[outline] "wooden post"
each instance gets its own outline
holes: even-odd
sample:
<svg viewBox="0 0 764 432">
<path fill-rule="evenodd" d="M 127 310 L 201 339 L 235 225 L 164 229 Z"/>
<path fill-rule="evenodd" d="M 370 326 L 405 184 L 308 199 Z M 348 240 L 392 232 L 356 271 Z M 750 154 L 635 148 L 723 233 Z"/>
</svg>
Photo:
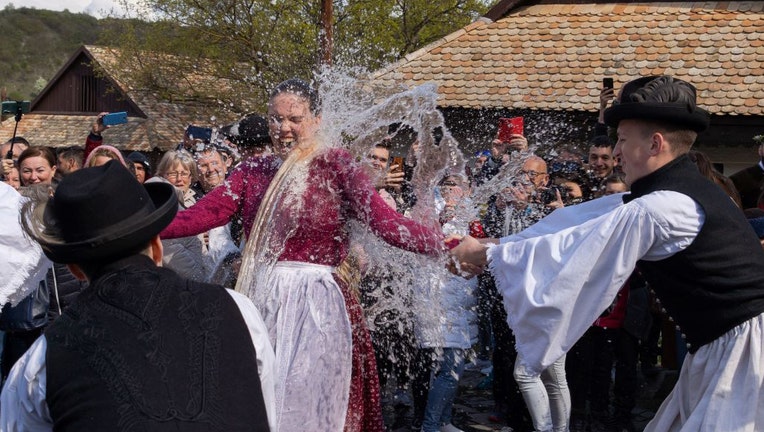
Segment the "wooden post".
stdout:
<svg viewBox="0 0 764 432">
<path fill-rule="evenodd" d="M 321 0 L 321 29 L 320 42 L 321 56 L 320 60 L 321 66 L 332 66 L 333 40 L 333 0 Z"/>
</svg>

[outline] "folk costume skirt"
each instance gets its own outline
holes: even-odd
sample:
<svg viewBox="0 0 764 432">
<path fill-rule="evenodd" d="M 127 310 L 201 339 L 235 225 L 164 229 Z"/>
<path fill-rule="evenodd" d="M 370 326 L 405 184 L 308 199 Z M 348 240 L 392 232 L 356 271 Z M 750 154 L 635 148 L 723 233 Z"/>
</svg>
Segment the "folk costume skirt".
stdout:
<svg viewBox="0 0 764 432">
<path fill-rule="evenodd" d="M 705 431 L 722 431 L 751 432 L 764 430 L 764 313 L 737 326 L 712 342 L 702 347 L 693 354 L 688 354 L 685 359 L 676 385 L 645 430 L 649 432 L 682 431 L 686 432 Z"/>
<path fill-rule="evenodd" d="M 266 284 L 256 288 L 254 301 L 263 316 L 276 357 L 276 422 L 279 431 L 286 432 L 304 430 L 333 432 L 350 431 L 382 431 L 383 427 L 379 399 L 379 386 L 371 341 L 357 300 L 334 277 L 332 267 L 308 263 L 283 261 L 276 264 Z"/>
</svg>

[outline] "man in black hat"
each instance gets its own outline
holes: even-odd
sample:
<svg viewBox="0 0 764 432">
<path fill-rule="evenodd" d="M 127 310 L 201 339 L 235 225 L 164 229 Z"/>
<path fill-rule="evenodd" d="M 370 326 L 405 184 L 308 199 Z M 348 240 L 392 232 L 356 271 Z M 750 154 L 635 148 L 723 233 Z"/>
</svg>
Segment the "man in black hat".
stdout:
<svg viewBox="0 0 764 432">
<path fill-rule="evenodd" d="M 27 203 L 22 211 L 24 230 L 39 243 L 50 260 L 66 264 L 74 275 L 91 283 L 78 299 L 54 322 L 14 367 L 0 397 L 0 430 L 15 431 L 57 430 L 64 431 L 268 431 L 268 413 L 273 405 L 273 355 L 262 319 L 248 298 L 221 287 L 182 279 L 172 271 L 161 268 L 162 248 L 158 233 L 171 222 L 177 211 L 177 198 L 173 186 L 161 182 L 141 186 L 123 166 L 113 161 L 103 166 L 78 170 L 63 179 L 51 200 Z"/>
<path fill-rule="evenodd" d="M 720 188 L 702 176 L 687 155 L 698 134 L 708 127 L 709 114 L 696 106 L 696 89 L 689 83 L 667 76 L 641 78 L 625 85 L 618 103 L 605 112 L 605 122 L 619 131 L 614 153 L 621 161 L 630 193 L 606 196 L 583 204 L 558 210 L 532 227 L 489 248 L 469 237 L 452 251 L 463 270 L 476 271 L 489 260 L 502 294 L 526 369 L 537 373 L 563 355 L 607 306 L 637 265 L 689 346 L 677 384 L 645 430 L 651 431 L 698 430 L 719 431 L 764 430 L 764 267 L 764 251 L 743 214 Z"/>
</svg>

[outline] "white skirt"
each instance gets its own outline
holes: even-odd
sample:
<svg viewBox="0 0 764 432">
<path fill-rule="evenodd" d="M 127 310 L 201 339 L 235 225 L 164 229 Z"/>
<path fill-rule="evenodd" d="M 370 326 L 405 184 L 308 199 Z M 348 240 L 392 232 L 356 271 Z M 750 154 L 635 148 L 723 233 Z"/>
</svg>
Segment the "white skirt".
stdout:
<svg viewBox="0 0 764 432">
<path fill-rule="evenodd" d="M 344 425 L 348 403 L 352 366 L 352 337 L 350 324 L 343 295 L 332 274 L 333 267 L 300 262 L 277 262 L 266 284 L 256 287 L 254 302 L 263 316 L 276 357 L 276 424 L 281 432 L 302 431 L 342 432 Z"/>
<path fill-rule="evenodd" d="M 764 430 L 764 356 L 761 349 L 764 344 L 764 313 L 737 326 L 709 344 L 703 346 L 694 354 L 688 354 L 685 359 L 676 385 L 645 430 L 649 432 L 682 431 L 732 432 L 745 431 L 751 432 Z"/>
</svg>

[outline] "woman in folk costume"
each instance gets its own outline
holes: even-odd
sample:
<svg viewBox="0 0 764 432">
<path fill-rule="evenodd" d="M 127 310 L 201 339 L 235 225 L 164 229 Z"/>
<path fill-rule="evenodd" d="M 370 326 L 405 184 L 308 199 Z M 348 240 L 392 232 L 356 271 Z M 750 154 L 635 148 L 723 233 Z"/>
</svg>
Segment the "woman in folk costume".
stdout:
<svg viewBox="0 0 764 432">
<path fill-rule="evenodd" d="M 236 290 L 248 295 L 259 308 L 266 322 L 277 357 L 276 399 L 277 423 L 280 431 L 310 430 L 321 431 L 383 431 L 379 400 L 379 390 L 372 346 L 359 304 L 336 275 L 335 268 L 348 254 L 349 234 L 347 224 L 350 219 L 358 219 L 389 244 L 411 251 L 437 256 L 445 250 L 440 231 L 404 218 L 386 205 L 361 167 L 347 151 L 331 147 L 318 132 L 321 121 L 318 94 L 305 82 L 292 78 L 278 85 L 271 95 L 268 108 L 269 130 L 276 155 L 268 155 L 247 161 L 234 171 L 224 187 L 216 188 L 193 207 L 180 213 L 162 237 L 190 235 L 224 223 L 239 213 L 248 237 Z"/>
</svg>

